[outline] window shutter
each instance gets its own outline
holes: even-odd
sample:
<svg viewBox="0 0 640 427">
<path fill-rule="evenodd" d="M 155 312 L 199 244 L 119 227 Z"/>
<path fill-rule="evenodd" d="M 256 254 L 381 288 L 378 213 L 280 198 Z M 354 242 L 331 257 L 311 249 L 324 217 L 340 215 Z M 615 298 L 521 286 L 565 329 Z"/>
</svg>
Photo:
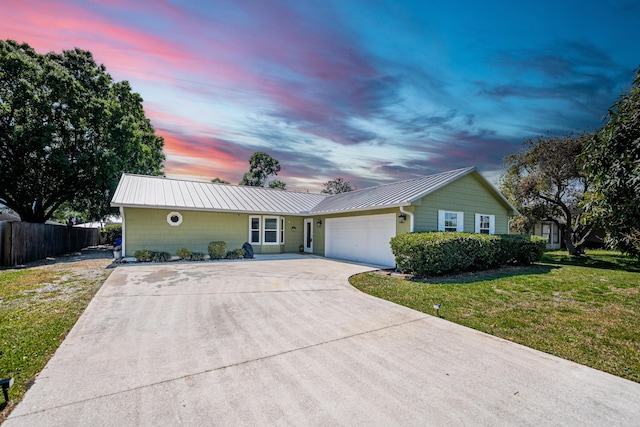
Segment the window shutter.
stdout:
<svg viewBox="0 0 640 427">
<path fill-rule="evenodd" d="M 494 235 L 495 233 L 495 215 L 491 215 L 489 216 L 490 222 L 490 227 L 489 234 Z"/>
<path fill-rule="evenodd" d="M 475 216 L 475 233 L 480 233 L 481 219 L 481 214 L 476 213 Z"/>
<path fill-rule="evenodd" d="M 457 212 L 457 226 L 456 231 L 461 232 L 465 231 L 464 230 L 464 213 L 462 212 Z"/>
<path fill-rule="evenodd" d="M 445 211 L 443 210 L 439 210 L 438 213 L 438 231 L 444 231 L 445 227 Z"/>
</svg>

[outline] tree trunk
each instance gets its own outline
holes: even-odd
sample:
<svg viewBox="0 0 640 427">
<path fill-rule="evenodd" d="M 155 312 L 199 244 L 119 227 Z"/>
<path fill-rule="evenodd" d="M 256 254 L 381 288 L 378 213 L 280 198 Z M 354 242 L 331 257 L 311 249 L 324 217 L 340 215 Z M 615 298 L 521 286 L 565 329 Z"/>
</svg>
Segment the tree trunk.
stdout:
<svg viewBox="0 0 640 427">
<path fill-rule="evenodd" d="M 573 231 L 570 227 L 565 224 L 559 224 L 565 245 L 570 255 L 575 256 L 580 256 L 581 254 L 580 249 L 574 245 L 573 238 Z"/>
</svg>

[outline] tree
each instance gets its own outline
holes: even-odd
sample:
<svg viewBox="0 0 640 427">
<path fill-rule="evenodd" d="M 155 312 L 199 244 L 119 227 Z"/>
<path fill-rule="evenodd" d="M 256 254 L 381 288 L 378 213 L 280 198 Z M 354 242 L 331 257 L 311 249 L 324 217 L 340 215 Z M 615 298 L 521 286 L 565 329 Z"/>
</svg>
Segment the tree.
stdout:
<svg viewBox="0 0 640 427">
<path fill-rule="evenodd" d="M 268 178 L 274 175 L 277 175 L 281 169 L 279 161 L 264 152 L 256 152 L 250 157 L 249 161 L 250 167 L 249 172 L 245 173 L 239 185 L 255 186 L 260 187 L 264 186 Z"/>
<path fill-rule="evenodd" d="M 324 183 L 325 188 L 320 193 L 332 195 L 353 191 L 352 185 L 347 181 L 340 177 L 337 178 Z"/>
<path fill-rule="evenodd" d="M 66 201 L 75 210 L 89 213 L 94 220 L 110 213 L 110 199 L 123 172 L 157 175 L 162 174 L 164 139 L 156 135 L 151 123 L 145 116 L 140 95 L 133 93 L 128 82 L 114 82 L 103 65 L 97 65 L 90 52 L 77 49 L 40 55 L 27 44 L 0 40 L 0 183 L 0 202 L 15 211 L 23 221 L 44 223 Z"/>
<path fill-rule="evenodd" d="M 275 189 L 286 190 L 286 183 L 280 180 L 274 180 L 269 183 L 269 188 Z"/>
<path fill-rule="evenodd" d="M 562 233 L 565 245 L 571 255 L 583 254 L 583 246 L 592 229 L 592 225 L 584 215 L 581 205 L 584 196 L 590 187 L 590 182 L 584 174 L 580 160 L 582 148 L 591 135 L 584 133 L 577 136 L 571 135 L 564 137 L 540 137 L 524 141 L 522 151 L 507 156 L 505 163 L 507 169 L 502 177 L 501 190 L 521 213 L 526 217 L 530 225 L 539 220 L 551 221 L 557 224 Z"/>
<path fill-rule="evenodd" d="M 230 182 L 222 179 L 218 177 L 216 177 L 210 181 L 213 183 L 226 184 L 230 184 Z"/>
<path fill-rule="evenodd" d="M 603 127 L 586 143 L 583 158 L 588 176 L 594 183 L 593 197 L 587 206 L 596 218 L 599 224 L 608 231 L 609 243 L 617 249 L 640 258 L 640 68 L 636 71 L 632 86 L 618 100 L 609 111 Z"/>
</svg>

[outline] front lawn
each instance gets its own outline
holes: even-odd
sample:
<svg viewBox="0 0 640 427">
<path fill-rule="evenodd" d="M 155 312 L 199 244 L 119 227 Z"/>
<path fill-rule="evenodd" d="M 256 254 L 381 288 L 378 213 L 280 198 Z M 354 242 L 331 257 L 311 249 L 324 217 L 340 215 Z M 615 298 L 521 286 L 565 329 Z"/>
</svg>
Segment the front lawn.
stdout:
<svg viewBox="0 0 640 427">
<path fill-rule="evenodd" d="M 425 313 L 435 315 L 434 304 L 441 304 L 440 315 L 447 320 L 506 339 L 640 383 L 640 265 L 634 260 L 612 251 L 588 251 L 587 257 L 575 259 L 562 252 L 547 252 L 540 263 L 526 267 L 513 267 L 500 270 L 471 273 L 450 277 L 413 280 L 376 272 L 360 274 L 351 278 L 351 284 L 362 291 Z"/>
<path fill-rule="evenodd" d="M 81 262 L 59 268 L 49 268 L 45 267 L 0 271 L 0 378 L 14 376 L 15 383 L 9 392 L 10 400 L 8 406 L 0 396 L 0 424 L 6 418 L 15 405 L 19 402 L 30 385 L 49 360 L 111 271 L 103 268 L 109 261 L 105 261 L 98 267 L 91 265 L 87 267 Z"/>
</svg>

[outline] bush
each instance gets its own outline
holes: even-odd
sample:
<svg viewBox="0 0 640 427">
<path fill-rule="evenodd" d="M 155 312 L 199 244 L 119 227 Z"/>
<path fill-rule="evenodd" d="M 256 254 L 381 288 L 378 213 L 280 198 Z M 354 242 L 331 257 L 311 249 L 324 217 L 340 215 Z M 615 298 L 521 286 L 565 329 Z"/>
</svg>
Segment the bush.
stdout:
<svg viewBox="0 0 640 427">
<path fill-rule="evenodd" d="M 151 261 L 156 262 L 165 262 L 170 260 L 171 259 L 171 255 L 167 252 L 160 251 L 158 252 L 154 251 L 153 253 L 152 251 Z"/>
<path fill-rule="evenodd" d="M 134 251 L 134 256 L 138 262 L 165 262 L 170 260 L 171 256 L 168 252 L 160 251 L 153 251 L 146 249 L 141 250 Z"/>
<path fill-rule="evenodd" d="M 226 242 L 222 241 L 211 241 L 208 246 L 208 252 L 212 260 L 213 259 L 223 259 L 227 253 L 227 246 Z"/>
<path fill-rule="evenodd" d="M 145 249 L 141 250 L 139 250 L 135 251 L 134 256 L 137 260 L 139 262 L 150 262 L 152 258 L 153 252 L 149 250 Z"/>
<path fill-rule="evenodd" d="M 244 249 L 240 248 L 241 249 L 237 249 L 227 252 L 226 257 L 228 259 L 241 259 L 244 257 L 245 253 Z"/>
<path fill-rule="evenodd" d="M 116 238 L 122 238 L 122 224 L 110 224 L 105 227 L 102 233 L 105 239 L 105 243 L 111 245 L 115 245 Z"/>
<path fill-rule="evenodd" d="M 189 258 L 190 261 L 204 261 L 205 259 L 205 254 L 201 252 L 192 252 Z"/>
<path fill-rule="evenodd" d="M 187 260 L 191 258 L 192 253 L 188 248 L 184 247 L 182 247 L 177 250 L 176 254 L 179 258 Z"/>
<path fill-rule="evenodd" d="M 505 235 L 493 235 L 450 232 L 429 232 L 427 233 L 412 233 L 399 235 L 391 238 L 391 247 L 395 257 L 397 266 L 401 271 L 419 276 L 434 275 L 472 270 L 482 270 L 501 266 L 509 263 L 518 264 L 526 264 L 539 261 L 545 248 L 546 240 L 537 236 Z"/>
</svg>

